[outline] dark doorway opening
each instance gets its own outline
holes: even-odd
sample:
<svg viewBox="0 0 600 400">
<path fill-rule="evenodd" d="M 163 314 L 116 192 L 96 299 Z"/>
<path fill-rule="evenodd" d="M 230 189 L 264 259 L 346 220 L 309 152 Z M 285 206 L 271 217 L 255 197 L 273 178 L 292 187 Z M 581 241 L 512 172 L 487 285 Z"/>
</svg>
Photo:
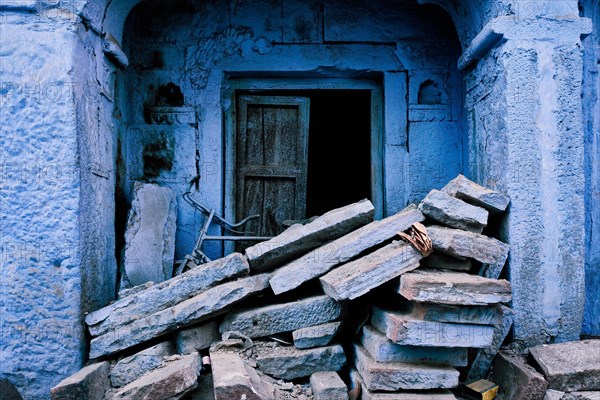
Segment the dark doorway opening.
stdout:
<svg viewBox="0 0 600 400">
<path fill-rule="evenodd" d="M 371 199 L 371 92 L 367 90 L 324 90 L 305 93 L 310 99 L 309 147 L 308 156 L 308 173 L 306 207 L 307 217 L 321 215 L 329 210 L 355 202 L 365 198 Z"/>
</svg>

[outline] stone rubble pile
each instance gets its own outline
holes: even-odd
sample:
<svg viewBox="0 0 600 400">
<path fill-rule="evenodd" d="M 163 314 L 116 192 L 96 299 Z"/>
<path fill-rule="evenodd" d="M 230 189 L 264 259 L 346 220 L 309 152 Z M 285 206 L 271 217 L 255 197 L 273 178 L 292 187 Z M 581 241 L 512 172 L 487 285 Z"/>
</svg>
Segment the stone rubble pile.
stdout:
<svg viewBox="0 0 600 400">
<path fill-rule="evenodd" d="M 294 225 L 278 236 L 248 248 L 244 254 L 235 253 L 190 270 L 165 281 L 127 290 L 115 302 L 86 316 L 85 321 L 91 336 L 89 356 L 93 363 L 52 389 L 53 399 L 168 399 L 195 398 L 203 359 L 209 356 L 215 400 L 250 399 L 356 399 L 359 392 L 365 400 L 424 399 L 456 399 L 451 389 L 457 388 L 460 381 L 471 381 L 485 377 L 512 324 L 510 282 L 498 278 L 508 257 L 509 245 L 483 233 L 490 214 L 505 211 L 510 199 L 459 176 L 441 190 L 432 190 L 418 206 L 411 205 L 395 215 L 374 222 L 374 207 L 367 199 L 329 212 L 303 225 Z M 425 224 L 435 252 L 426 257 L 409 243 L 398 239 L 398 235 L 420 221 Z"/>
</svg>

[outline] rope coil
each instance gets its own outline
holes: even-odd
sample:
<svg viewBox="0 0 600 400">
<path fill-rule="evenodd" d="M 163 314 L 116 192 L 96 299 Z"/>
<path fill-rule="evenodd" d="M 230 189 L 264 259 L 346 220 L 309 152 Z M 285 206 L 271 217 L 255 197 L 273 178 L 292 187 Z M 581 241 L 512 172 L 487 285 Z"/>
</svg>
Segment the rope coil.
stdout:
<svg viewBox="0 0 600 400">
<path fill-rule="evenodd" d="M 409 242 L 425 257 L 429 256 L 433 251 L 432 242 L 430 238 L 427 233 L 427 229 L 424 225 L 419 222 L 414 222 L 411 226 L 409 234 L 402 232 L 398 232 L 398 235 L 404 240 Z"/>
</svg>

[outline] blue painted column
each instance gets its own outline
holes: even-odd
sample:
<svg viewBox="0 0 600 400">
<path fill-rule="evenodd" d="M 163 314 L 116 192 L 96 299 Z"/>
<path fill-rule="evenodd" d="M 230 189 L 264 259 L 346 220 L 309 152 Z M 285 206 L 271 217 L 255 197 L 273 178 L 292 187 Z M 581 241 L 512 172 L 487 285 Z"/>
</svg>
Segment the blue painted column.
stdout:
<svg viewBox="0 0 600 400">
<path fill-rule="evenodd" d="M 581 96 L 583 61 L 580 36 L 591 31 L 590 20 L 573 16 L 560 18 L 540 17 L 525 19 L 502 16 L 491 21 L 465 52 L 461 60 L 463 69 L 472 61 L 471 56 L 484 54 L 481 48 L 499 43 L 479 60 L 476 66 L 466 74 L 466 103 L 469 132 L 469 175 L 480 182 L 507 192 L 511 198 L 511 204 L 501 234 L 511 245 L 508 274 L 513 286 L 513 306 L 516 311 L 514 330 L 515 339 L 522 340 L 531 345 L 546 342 L 576 340 L 580 336 L 585 293 L 584 270 L 585 244 L 584 219 L 584 149 Z"/>
</svg>

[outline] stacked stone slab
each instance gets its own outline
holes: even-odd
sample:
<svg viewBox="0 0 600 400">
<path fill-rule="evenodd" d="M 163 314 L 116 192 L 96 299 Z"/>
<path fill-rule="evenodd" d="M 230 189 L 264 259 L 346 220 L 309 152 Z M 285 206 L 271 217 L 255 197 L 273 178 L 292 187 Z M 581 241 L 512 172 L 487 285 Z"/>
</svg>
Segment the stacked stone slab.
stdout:
<svg viewBox="0 0 600 400">
<path fill-rule="evenodd" d="M 446 390 L 458 386 L 458 368 L 467 368 L 470 377 L 485 374 L 512 323 L 512 311 L 503 304 L 511 300 L 510 283 L 497 279 L 508 255 L 508 245 L 484 234 L 489 213 L 501 212 L 509 202 L 501 195 L 459 177 L 442 190 L 431 192 L 418 207 L 413 205 L 381 221 L 373 221 L 374 206 L 366 200 L 329 212 L 303 225 L 295 225 L 273 239 L 248 248 L 244 255 L 235 253 L 154 285 L 147 283 L 123 292 L 117 301 L 86 316 L 85 320 L 91 336 L 90 360 L 112 362 L 112 369 L 92 376 L 115 398 L 142 398 L 142 393 L 152 393 L 157 398 L 181 398 L 196 387 L 200 357 L 211 354 L 215 398 L 278 398 L 277 380 L 310 381 L 315 398 L 348 398 L 348 391 L 337 373 L 347 365 L 354 369 L 352 382 L 362 387 L 364 399 L 382 400 L 427 398 L 444 400 L 455 397 Z M 378 297 L 368 295 L 375 290 L 390 295 L 409 308 L 395 309 L 373 305 L 370 318 L 346 353 L 342 341 L 357 333 L 347 320 L 353 306 Z M 399 232 L 407 232 L 415 222 L 425 222 L 436 253 L 428 256 L 397 236 Z M 86 387 L 90 374 L 83 369 L 82 387 Z M 475 354 L 470 365 L 468 348 Z M 483 264 L 481 271 L 473 271 L 478 263 Z"/>
</svg>

